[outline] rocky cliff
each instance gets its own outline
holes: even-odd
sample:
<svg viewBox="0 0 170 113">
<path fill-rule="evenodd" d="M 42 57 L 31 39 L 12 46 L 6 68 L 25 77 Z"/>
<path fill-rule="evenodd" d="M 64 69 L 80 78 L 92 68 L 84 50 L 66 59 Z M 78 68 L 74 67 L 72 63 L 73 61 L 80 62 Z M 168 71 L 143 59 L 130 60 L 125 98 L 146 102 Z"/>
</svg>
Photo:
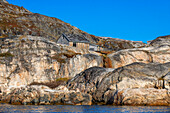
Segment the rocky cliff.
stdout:
<svg viewBox="0 0 170 113">
<path fill-rule="evenodd" d="M 57 44 L 42 37 L 32 36 L 14 36 L 16 37 L 5 38 L 1 38 L 0 44 L 0 84 L 6 85 L 9 87 L 21 86 L 22 85 L 27 85 L 33 82 L 47 82 L 54 81 L 58 78 L 71 78 L 82 71 L 90 67 L 97 66 L 103 66 L 103 60 L 102 56 L 97 55 L 97 53 L 95 54 L 90 53 L 90 51 L 76 48 L 63 45 Z"/>
</svg>

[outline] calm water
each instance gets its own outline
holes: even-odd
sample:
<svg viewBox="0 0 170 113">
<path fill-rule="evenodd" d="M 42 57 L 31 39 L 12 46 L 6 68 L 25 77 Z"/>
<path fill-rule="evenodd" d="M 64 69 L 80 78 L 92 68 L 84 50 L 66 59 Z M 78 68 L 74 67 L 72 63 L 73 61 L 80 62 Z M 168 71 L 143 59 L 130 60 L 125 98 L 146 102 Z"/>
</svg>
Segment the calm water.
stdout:
<svg viewBox="0 0 170 113">
<path fill-rule="evenodd" d="M 31 113 L 39 112 L 42 113 L 59 112 L 71 112 L 88 113 L 98 113 L 103 112 L 107 113 L 118 112 L 146 112 L 150 113 L 153 112 L 158 113 L 163 112 L 170 113 L 170 107 L 155 107 L 157 106 L 151 107 L 141 106 L 137 107 L 127 106 L 99 106 L 95 105 L 91 106 L 80 106 L 62 105 L 57 105 L 35 106 L 30 106 L 12 105 L 0 104 L 0 112 L 3 113 L 10 113 L 8 112 L 16 113 L 20 113 L 24 112 Z"/>
</svg>

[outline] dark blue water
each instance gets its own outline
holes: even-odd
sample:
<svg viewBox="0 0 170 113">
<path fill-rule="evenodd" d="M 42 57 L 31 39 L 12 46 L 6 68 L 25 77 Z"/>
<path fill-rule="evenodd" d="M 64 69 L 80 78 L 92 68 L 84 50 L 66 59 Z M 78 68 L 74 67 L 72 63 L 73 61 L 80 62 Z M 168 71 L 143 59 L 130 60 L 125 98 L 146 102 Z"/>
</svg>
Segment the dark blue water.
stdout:
<svg viewBox="0 0 170 113">
<path fill-rule="evenodd" d="M 102 113 L 100 112 L 108 113 L 130 112 L 140 112 L 138 113 L 146 112 L 151 113 L 156 112 L 154 113 L 159 113 L 163 112 L 170 113 L 170 107 L 160 106 L 159 107 L 155 106 L 150 107 L 144 106 L 134 106 L 136 107 L 130 106 L 101 106 L 97 105 L 89 106 L 80 106 L 62 105 L 54 105 L 36 106 L 29 106 L 15 105 L 11 105 L 1 104 L 0 107 L 0 112 L 3 113 L 20 113 L 24 112 L 29 113 L 40 113 L 63 112 L 67 113 L 71 112 L 82 113 Z"/>
</svg>

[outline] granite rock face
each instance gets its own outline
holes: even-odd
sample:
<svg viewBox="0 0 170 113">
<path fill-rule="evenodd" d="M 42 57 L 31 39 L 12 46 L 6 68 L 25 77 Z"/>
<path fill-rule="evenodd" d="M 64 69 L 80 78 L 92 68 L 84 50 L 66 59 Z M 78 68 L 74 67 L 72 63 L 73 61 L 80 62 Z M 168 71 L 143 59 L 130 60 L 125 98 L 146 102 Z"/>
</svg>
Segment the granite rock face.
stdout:
<svg viewBox="0 0 170 113">
<path fill-rule="evenodd" d="M 158 47 L 163 45 L 166 46 L 170 46 L 170 35 L 166 35 L 168 36 L 162 36 L 158 37 L 154 40 L 150 42 L 149 46 L 151 46 Z"/>
<path fill-rule="evenodd" d="M 1 95 L 0 101 L 3 102 L 11 104 L 22 105 L 52 105 L 61 104 L 78 105 L 90 105 L 92 104 L 92 100 L 91 95 L 79 92 L 80 91 L 70 91 L 64 86 L 60 86 L 55 89 L 51 89 L 46 86 L 26 86 L 28 87 L 13 88 L 9 90 L 11 91 L 7 94 L 5 94 Z"/>
<path fill-rule="evenodd" d="M 164 106 L 170 105 L 170 95 L 168 90 L 166 89 L 158 89 L 160 90 L 153 88 L 136 88 L 138 89 L 134 88 L 136 89 L 124 89 L 120 91 L 117 93 L 117 97 L 112 98 L 113 100 L 111 101 L 118 105 L 142 105 L 155 106 L 159 106 L 166 105 Z"/>
<path fill-rule="evenodd" d="M 5 3 L 9 3 L 5 0 L 0 0 L 0 2 Z"/>
<path fill-rule="evenodd" d="M 87 50 L 80 49 L 63 45 L 57 44 L 46 39 L 42 37 L 30 36 L 15 36 L 15 37 L 0 39 L 0 73 L 0 84 L 5 85 L 9 87 L 15 87 L 23 85 L 27 85 L 33 82 L 47 82 L 54 81 L 58 78 L 71 78 L 82 71 L 90 67 L 97 66 L 103 66 L 103 58 L 96 53 L 97 54 L 93 54 L 96 52 L 91 53 Z"/>
<path fill-rule="evenodd" d="M 77 89 L 77 88 L 82 92 L 86 93 L 91 94 L 93 98 L 93 102 L 98 103 L 110 104 L 125 105 L 169 105 L 170 103 L 169 94 L 170 84 L 169 79 L 170 73 L 169 75 L 170 69 L 170 62 L 162 64 L 156 63 L 151 63 L 147 64 L 143 63 L 134 63 L 114 70 L 112 69 L 103 68 L 99 67 L 93 67 L 82 72 L 69 81 L 67 85 L 69 89 Z M 163 92 L 160 95 L 159 92 Z M 153 103 L 152 104 L 153 101 L 157 101 Z M 140 101 L 137 101 L 138 98 Z M 156 95 L 155 99 L 154 95 Z"/>
<path fill-rule="evenodd" d="M 24 8 L 10 4 L 5 0 L 0 0 L 0 102 L 4 102 L 12 104 L 35 105 L 63 104 L 80 105 L 102 104 L 123 105 L 170 105 L 170 36 L 165 36 L 159 37 L 147 44 L 139 41 L 131 41 L 106 37 L 99 37 L 86 33 L 75 27 L 56 18 L 53 18 L 31 12 Z M 87 39 L 92 44 L 102 46 L 103 50 L 99 52 L 90 51 L 86 49 L 81 49 L 59 44 L 56 43 L 58 38 L 63 34 L 74 38 L 76 36 L 81 41 L 82 37 Z M 72 78 L 67 84 L 61 85 L 54 88 L 48 87 L 47 83 L 51 83 L 55 82 L 60 78 Z"/>
<path fill-rule="evenodd" d="M 166 36 L 162 37 L 159 37 L 151 42 L 149 46 L 148 47 L 138 48 L 130 49 L 126 49 L 111 53 L 107 55 L 108 59 L 109 59 L 110 67 L 115 68 L 121 67 L 135 62 L 152 63 L 152 62 L 159 63 L 163 63 L 170 62 L 170 36 Z"/>
<path fill-rule="evenodd" d="M 144 47 L 147 45 L 141 41 L 133 41 L 120 39 L 116 38 L 106 37 L 99 37 L 100 40 L 99 40 L 97 44 L 101 46 L 110 49 L 108 50 L 117 51 L 124 49 L 130 49 L 135 48 Z"/>
</svg>

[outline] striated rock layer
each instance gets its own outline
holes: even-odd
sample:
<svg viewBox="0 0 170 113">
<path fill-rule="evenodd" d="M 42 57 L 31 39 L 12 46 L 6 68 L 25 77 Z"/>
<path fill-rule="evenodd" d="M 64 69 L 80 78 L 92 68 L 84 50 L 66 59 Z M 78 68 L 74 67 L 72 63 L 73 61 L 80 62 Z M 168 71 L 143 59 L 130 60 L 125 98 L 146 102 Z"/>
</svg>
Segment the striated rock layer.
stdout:
<svg viewBox="0 0 170 113">
<path fill-rule="evenodd" d="M 102 57 L 100 53 L 93 52 L 83 49 L 76 48 L 58 44 L 42 37 L 32 36 L 14 36 L 16 37 L 5 38 L 1 38 L 0 55 L 0 101 L 12 104 L 29 104 L 33 105 L 52 104 L 62 104 L 83 105 L 100 104 L 123 105 L 170 105 L 170 66 L 168 38 L 163 37 L 153 40 L 148 47 L 143 48 L 127 49 L 118 51 Z M 45 83 L 51 82 L 63 77 L 72 78 L 65 86 L 57 86 L 52 89 L 46 86 L 38 86 L 41 85 L 46 85 Z M 114 68 L 103 68 L 103 65 L 111 55 L 110 61 L 109 60 Z M 147 52 L 147 56 L 143 54 Z M 30 87 L 30 83 L 34 83 Z M 126 62 L 120 62 L 124 60 Z M 35 83 L 41 83 L 36 85 Z M 134 57 L 127 56 L 129 55 Z"/>
<path fill-rule="evenodd" d="M 69 91 L 66 87 L 62 86 L 59 87 L 55 89 L 51 89 L 46 86 L 26 86 L 28 87 L 15 88 L 11 89 L 10 93 L 9 93 L 5 95 L 0 95 L 0 101 L 3 102 L 11 104 L 24 105 L 52 105 L 61 104 L 78 105 L 91 105 L 92 100 L 91 95 L 79 92 L 80 91 L 72 91 L 74 90 Z"/>
<path fill-rule="evenodd" d="M 24 8 L 10 4 L 5 0 L 0 0 L 0 102 L 11 103 L 9 104 L 38 105 L 61 104 L 82 105 L 101 104 L 124 105 L 170 105 L 170 36 L 165 36 L 159 37 L 147 44 L 139 41 L 131 41 L 105 37 L 98 37 L 82 31 L 75 27 L 56 18 L 53 18 L 31 12 Z M 90 44 L 95 44 L 103 47 L 103 51 L 98 52 L 94 52 L 84 49 L 80 49 L 64 45 L 57 44 L 57 39 L 64 34 L 67 36 L 78 37 L 79 41 L 81 41 L 83 37 L 89 40 Z M 61 86 L 59 77 L 67 80 L 73 78 L 65 85 L 66 80 Z M 108 68 L 102 68 L 104 67 L 110 67 Z"/>
<path fill-rule="evenodd" d="M 71 80 L 68 83 L 68 88 L 71 89 L 77 89 L 77 88 L 82 92 L 86 93 L 91 94 L 93 98 L 93 102 L 98 103 L 108 104 L 125 105 L 170 105 L 170 78 L 169 80 L 170 74 L 170 62 L 164 64 L 154 63 L 144 64 L 146 63 L 135 63 L 119 68 L 115 69 L 110 69 L 98 67 L 94 67 L 90 68 L 79 74 Z"/>
<path fill-rule="evenodd" d="M 96 53 L 95 55 L 95 52 L 91 53 L 87 50 L 81 50 L 77 48 L 57 44 L 46 39 L 42 37 L 30 36 L 15 36 L 17 37 L 6 38 L 0 39 L 0 84 L 5 85 L 9 87 L 15 87 L 23 85 L 27 85 L 33 82 L 47 82 L 54 81 L 58 78 L 71 78 L 82 71 L 90 67 L 97 66 L 103 66 L 103 58 Z"/>
<path fill-rule="evenodd" d="M 147 47 L 140 48 L 128 49 L 122 50 L 108 54 L 107 56 L 109 60 L 110 67 L 115 68 L 121 67 L 135 62 L 152 63 L 152 62 L 159 63 L 163 63 L 170 62 L 170 36 L 162 36 L 164 37 L 159 37 L 151 42 L 149 46 Z"/>
</svg>

